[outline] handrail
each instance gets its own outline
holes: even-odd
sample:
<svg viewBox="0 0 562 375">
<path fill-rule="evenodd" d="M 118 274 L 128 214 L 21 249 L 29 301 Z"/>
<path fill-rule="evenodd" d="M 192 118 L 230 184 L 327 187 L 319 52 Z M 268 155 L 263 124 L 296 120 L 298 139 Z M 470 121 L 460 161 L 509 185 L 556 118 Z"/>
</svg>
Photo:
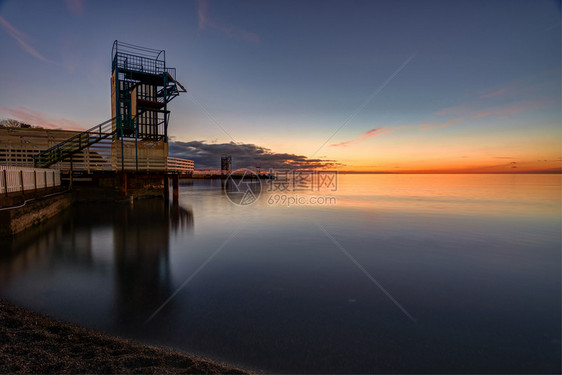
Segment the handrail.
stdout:
<svg viewBox="0 0 562 375">
<path fill-rule="evenodd" d="M 82 132 L 56 145 L 41 152 L 39 155 L 45 153 L 49 152 L 62 146 L 68 143 L 73 141 L 74 139 L 82 137 L 85 133 L 91 133 L 91 132 L 99 127 L 100 129 L 99 135 L 100 134 L 101 136 L 101 127 L 109 123 L 111 123 L 119 117 L 120 116 L 116 116 L 111 119 L 108 120 Z M 102 134 L 110 134 L 105 132 Z"/>
<path fill-rule="evenodd" d="M 120 116 L 116 116 L 72 137 L 33 156 L 34 166 L 37 167 L 47 167 L 64 159 L 78 152 L 87 147 L 111 136 L 117 131 L 122 129 L 121 119 Z M 116 129 L 113 129 L 113 124 L 114 120 L 118 122 Z"/>
</svg>

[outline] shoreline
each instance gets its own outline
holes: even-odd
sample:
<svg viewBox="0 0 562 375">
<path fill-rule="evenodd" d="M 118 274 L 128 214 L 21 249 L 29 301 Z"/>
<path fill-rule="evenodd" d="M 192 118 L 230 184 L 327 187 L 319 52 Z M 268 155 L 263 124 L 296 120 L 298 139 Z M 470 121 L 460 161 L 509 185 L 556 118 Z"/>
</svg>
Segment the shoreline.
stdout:
<svg viewBox="0 0 562 375">
<path fill-rule="evenodd" d="M 155 346 L 142 344 L 71 324 L 13 305 L 0 298 L 0 373 L 149 373 L 182 374 L 188 373 L 225 374 L 250 374 L 247 370 L 224 364 L 193 355 Z"/>
</svg>

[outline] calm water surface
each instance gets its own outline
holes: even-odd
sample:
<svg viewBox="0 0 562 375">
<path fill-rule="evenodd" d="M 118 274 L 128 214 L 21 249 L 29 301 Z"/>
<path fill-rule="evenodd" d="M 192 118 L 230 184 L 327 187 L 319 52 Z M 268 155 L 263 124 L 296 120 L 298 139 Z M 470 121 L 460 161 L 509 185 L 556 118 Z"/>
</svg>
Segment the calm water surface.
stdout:
<svg viewBox="0 0 562 375">
<path fill-rule="evenodd" d="M 1 242 L 0 298 L 55 317 L 114 334 L 171 347 L 253 369 L 274 372 L 324 372 L 367 373 L 382 372 L 559 373 L 561 360 L 561 177 L 557 175 L 339 175 L 337 191 L 320 192 L 337 198 L 337 204 L 291 206 L 271 204 L 271 193 L 265 193 L 252 206 L 236 206 L 229 202 L 219 181 L 183 181 L 178 207 L 168 207 L 159 199 L 139 201 L 132 206 L 99 205 L 75 207 L 43 225 L 40 231 L 30 231 L 11 242 Z M 316 191 L 298 195 L 320 195 Z"/>
</svg>

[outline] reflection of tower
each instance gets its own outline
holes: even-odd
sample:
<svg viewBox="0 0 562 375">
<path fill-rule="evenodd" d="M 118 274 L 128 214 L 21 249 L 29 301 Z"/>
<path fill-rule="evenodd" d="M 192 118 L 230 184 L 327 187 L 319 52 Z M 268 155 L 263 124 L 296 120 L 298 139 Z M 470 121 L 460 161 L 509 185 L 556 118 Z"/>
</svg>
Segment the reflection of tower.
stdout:
<svg viewBox="0 0 562 375">
<path fill-rule="evenodd" d="M 221 175 L 225 175 L 230 173 L 232 164 L 232 160 L 231 155 L 225 155 L 221 156 Z"/>
<path fill-rule="evenodd" d="M 114 225 L 114 254 L 116 273 L 116 294 L 115 299 L 116 317 L 121 325 L 134 327 L 143 322 L 171 293 L 169 263 L 169 245 L 170 223 L 166 203 L 162 200 L 151 199 L 135 202 L 134 206 L 125 207 L 116 211 L 117 215 Z"/>
</svg>

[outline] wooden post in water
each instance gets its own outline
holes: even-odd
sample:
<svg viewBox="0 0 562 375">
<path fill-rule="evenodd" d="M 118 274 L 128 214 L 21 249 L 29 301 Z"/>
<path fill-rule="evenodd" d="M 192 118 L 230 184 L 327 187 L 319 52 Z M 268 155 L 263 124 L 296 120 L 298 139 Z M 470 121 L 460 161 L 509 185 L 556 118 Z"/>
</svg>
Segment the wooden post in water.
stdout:
<svg viewBox="0 0 562 375">
<path fill-rule="evenodd" d="M 120 174 L 120 194 L 123 196 L 127 196 L 127 173 L 124 171 L 123 170 Z"/>
<path fill-rule="evenodd" d="M 169 179 L 168 174 L 165 174 L 164 177 L 164 198 L 166 201 L 167 203 L 169 200 Z"/>
<path fill-rule="evenodd" d="M 173 181 L 173 201 L 176 202 L 178 201 L 179 195 L 179 174 L 174 174 L 172 175 Z"/>
</svg>

